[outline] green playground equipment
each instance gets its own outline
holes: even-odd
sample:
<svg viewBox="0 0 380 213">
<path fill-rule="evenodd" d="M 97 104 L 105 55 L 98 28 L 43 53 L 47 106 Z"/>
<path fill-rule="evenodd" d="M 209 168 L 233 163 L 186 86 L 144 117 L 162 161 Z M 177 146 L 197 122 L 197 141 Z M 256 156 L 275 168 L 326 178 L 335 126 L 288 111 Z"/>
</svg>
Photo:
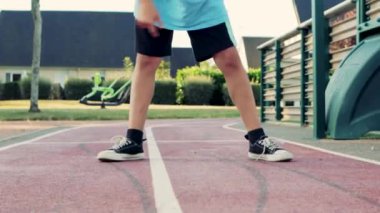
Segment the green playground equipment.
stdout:
<svg viewBox="0 0 380 213">
<path fill-rule="evenodd" d="M 367 5 L 365 0 L 357 0 L 357 18 L 358 22 L 357 29 L 357 44 L 341 63 L 338 69 L 331 78 L 326 90 L 326 118 L 329 135 L 333 138 L 338 139 L 355 139 L 370 131 L 380 130 L 380 17 L 370 18 L 367 14 L 371 8 Z M 380 2 L 376 2 L 379 6 Z"/>
<path fill-rule="evenodd" d="M 279 37 L 273 39 L 259 46 L 261 53 L 261 68 L 262 72 L 261 91 L 261 122 L 290 123 L 298 123 L 302 126 L 313 126 L 315 140 L 328 136 L 337 139 L 356 139 L 371 131 L 380 131 L 380 0 L 347 0 L 325 11 L 321 0 L 312 0 L 312 19 L 303 22 L 295 29 Z"/>
<path fill-rule="evenodd" d="M 117 106 L 125 103 L 129 97 L 130 91 L 131 80 L 128 81 L 124 83 L 121 87 L 116 90 L 114 89 L 115 85 L 120 79 L 120 78 L 113 81 L 110 85 L 106 87 L 101 85 L 103 81 L 102 77 L 101 77 L 100 73 L 95 73 L 94 78 L 93 76 L 94 87 L 93 87 L 91 92 L 80 99 L 80 103 L 83 104 L 93 106 L 101 106 L 99 107 L 104 108 L 107 106 Z M 92 100 L 98 95 L 100 95 L 100 99 L 98 100 Z"/>
</svg>

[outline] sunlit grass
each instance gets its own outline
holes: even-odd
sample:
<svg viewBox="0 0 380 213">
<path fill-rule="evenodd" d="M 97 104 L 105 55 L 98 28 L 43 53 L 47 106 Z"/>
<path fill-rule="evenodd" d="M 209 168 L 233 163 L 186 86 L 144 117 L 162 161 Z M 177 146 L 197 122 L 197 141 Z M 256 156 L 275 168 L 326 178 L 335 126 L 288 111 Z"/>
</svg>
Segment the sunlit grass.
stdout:
<svg viewBox="0 0 380 213">
<path fill-rule="evenodd" d="M 19 120 L 127 120 L 128 118 L 129 105 L 126 104 L 121 106 L 111 107 L 107 107 L 107 109 L 101 109 L 97 106 L 88 106 L 80 104 L 76 101 L 39 101 L 39 107 L 42 111 L 39 113 L 28 113 L 29 104 L 28 100 L 16 101 L 0 101 L 0 120 L 4 121 Z M 148 119 L 165 119 L 188 118 L 225 118 L 238 117 L 239 114 L 235 107 L 215 106 L 193 106 L 171 105 L 151 105 L 148 115 Z"/>
</svg>

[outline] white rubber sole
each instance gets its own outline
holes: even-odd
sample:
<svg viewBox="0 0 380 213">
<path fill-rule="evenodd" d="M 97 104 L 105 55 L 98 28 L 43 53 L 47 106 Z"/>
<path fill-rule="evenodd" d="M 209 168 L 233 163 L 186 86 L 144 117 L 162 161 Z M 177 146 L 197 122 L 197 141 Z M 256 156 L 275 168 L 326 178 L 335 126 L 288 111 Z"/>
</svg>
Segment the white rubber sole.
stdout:
<svg viewBox="0 0 380 213">
<path fill-rule="evenodd" d="M 117 153 L 112 150 L 106 150 L 98 153 L 97 158 L 98 160 L 103 161 L 122 161 L 139 160 L 144 159 L 144 153 L 134 154 L 135 155 L 127 154 L 123 154 Z"/>
<path fill-rule="evenodd" d="M 279 150 L 272 154 L 260 154 L 248 153 L 248 158 L 255 160 L 261 160 L 273 162 L 291 161 L 293 158 L 293 154 L 285 150 Z"/>
</svg>

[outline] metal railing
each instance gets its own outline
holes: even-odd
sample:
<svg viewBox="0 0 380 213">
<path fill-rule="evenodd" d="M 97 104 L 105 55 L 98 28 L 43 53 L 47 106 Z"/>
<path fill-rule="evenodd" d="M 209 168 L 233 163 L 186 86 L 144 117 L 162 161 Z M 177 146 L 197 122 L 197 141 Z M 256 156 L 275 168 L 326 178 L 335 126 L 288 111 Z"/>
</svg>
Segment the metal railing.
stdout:
<svg viewBox="0 0 380 213">
<path fill-rule="evenodd" d="M 314 82 L 313 78 L 314 74 L 313 57 L 313 43 L 312 20 L 307 20 L 294 29 L 281 36 L 268 41 L 258 47 L 261 52 L 262 87 L 261 94 L 261 118 L 262 122 L 270 121 L 298 123 L 303 126 L 308 125 L 313 125 L 314 114 L 313 107 Z M 357 7 L 354 1 L 348 0 L 328 10 L 324 13 L 328 29 L 329 47 L 329 69 L 324 71 L 331 74 L 336 71 L 341 61 L 356 44 L 357 40 L 357 29 L 358 23 L 357 12 Z M 365 4 L 365 20 L 375 19 L 378 20 L 380 16 L 380 0 L 357 0 Z"/>
</svg>

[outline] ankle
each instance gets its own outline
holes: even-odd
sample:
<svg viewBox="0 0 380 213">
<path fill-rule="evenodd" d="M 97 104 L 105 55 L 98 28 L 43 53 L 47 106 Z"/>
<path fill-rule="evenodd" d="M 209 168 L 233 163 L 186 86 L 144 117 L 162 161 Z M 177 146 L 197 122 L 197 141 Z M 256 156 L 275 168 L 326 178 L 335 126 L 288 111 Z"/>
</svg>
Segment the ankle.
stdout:
<svg viewBox="0 0 380 213">
<path fill-rule="evenodd" d="M 138 129 L 128 129 L 127 132 L 126 137 L 131 140 L 138 143 L 142 143 L 143 139 L 143 131 L 142 131 Z"/>
<path fill-rule="evenodd" d="M 260 128 L 252 130 L 247 133 L 247 138 L 250 142 L 251 143 L 255 143 L 261 139 L 265 137 L 266 137 L 266 135 L 263 129 L 264 128 Z"/>
</svg>

